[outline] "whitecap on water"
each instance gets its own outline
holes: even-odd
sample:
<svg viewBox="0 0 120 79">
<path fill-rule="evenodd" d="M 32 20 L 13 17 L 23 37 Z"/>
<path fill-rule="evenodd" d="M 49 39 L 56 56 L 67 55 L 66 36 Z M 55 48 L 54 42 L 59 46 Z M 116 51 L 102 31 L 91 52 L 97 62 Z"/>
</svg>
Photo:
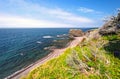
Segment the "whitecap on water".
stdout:
<svg viewBox="0 0 120 79">
<path fill-rule="evenodd" d="M 63 34 L 64 36 L 68 34 Z"/>
<path fill-rule="evenodd" d="M 57 37 L 60 37 L 60 35 L 57 35 Z"/>
<path fill-rule="evenodd" d="M 37 41 L 36 43 L 41 44 L 42 42 L 41 41 Z"/>
<path fill-rule="evenodd" d="M 19 54 L 22 56 L 25 54 L 21 53 Z"/>
<path fill-rule="evenodd" d="M 61 35 L 57 35 L 58 38 L 61 37 L 67 36 L 65 35 L 67 34 L 63 34 Z"/>
<path fill-rule="evenodd" d="M 53 36 L 43 36 L 43 38 L 53 38 Z"/>
<path fill-rule="evenodd" d="M 53 40 L 53 42 L 57 42 L 57 40 Z"/>
</svg>

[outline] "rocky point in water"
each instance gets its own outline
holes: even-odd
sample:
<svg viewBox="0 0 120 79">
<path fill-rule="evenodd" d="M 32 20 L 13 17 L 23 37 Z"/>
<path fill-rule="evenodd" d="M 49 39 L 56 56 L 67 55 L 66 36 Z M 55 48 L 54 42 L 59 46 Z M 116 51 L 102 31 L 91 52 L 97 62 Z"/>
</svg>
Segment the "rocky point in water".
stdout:
<svg viewBox="0 0 120 79">
<path fill-rule="evenodd" d="M 84 32 L 82 30 L 78 29 L 70 29 L 69 34 L 70 37 L 79 37 L 84 35 Z"/>
</svg>

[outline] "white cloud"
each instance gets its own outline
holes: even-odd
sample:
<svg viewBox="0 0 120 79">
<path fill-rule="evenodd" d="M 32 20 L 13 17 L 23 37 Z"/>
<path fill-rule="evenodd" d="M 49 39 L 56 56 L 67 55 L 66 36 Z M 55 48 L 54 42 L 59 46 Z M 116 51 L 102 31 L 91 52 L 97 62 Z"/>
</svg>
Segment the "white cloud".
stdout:
<svg viewBox="0 0 120 79">
<path fill-rule="evenodd" d="M 96 10 L 84 7 L 80 7 L 78 10 L 78 11 L 86 13 L 101 13 L 103 12 L 96 11 Z"/>
<path fill-rule="evenodd" d="M 60 8 L 51 8 L 43 6 L 42 6 L 39 4 L 35 3 L 27 2 L 24 0 L 9 0 L 8 4 L 7 2 L 7 7 L 9 7 L 11 12 L 9 12 L 10 16 L 4 15 L 5 16 L 0 15 L 0 27 L 3 26 L 5 27 L 6 26 L 23 27 L 21 28 L 26 27 L 74 27 L 78 26 L 83 27 L 89 27 L 89 25 L 92 25 L 96 22 L 90 18 L 84 17 L 68 11 L 64 10 Z M 17 15 L 21 17 L 17 17 L 14 15 Z M 4 6 L 6 6 L 5 4 Z M 90 10 L 89 11 L 90 13 Z"/>
<path fill-rule="evenodd" d="M 72 27 L 68 24 L 65 24 L 54 22 L 43 20 L 38 20 L 34 19 L 26 18 L 15 16 L 7 16 L 9 15 L 5 16 L 7 15 L 3 16 L 5 15 L 0 15 L 0 26 L 2 26 L 2 28 L 7 27 L 11 27 L 15 28 L 13 27 L 18 28 L 25 28 L 23 27 L 28 28 L 28 27 L 33 28 L 40 28 L 53 27 L 53 28 L 56 27 Z"/>
<path fill-rule="evenodd" d="M 91 19 L 84 17 L 79 16 L 69 12 L 59 9 L 56 9 L 52 10 L 47 10 L 48 12 L 46 13 L 48 13 L 55 16 L 56 17 L 65 21 L 77 23 L 91 23 L 95 22 Z"/>
</svg>

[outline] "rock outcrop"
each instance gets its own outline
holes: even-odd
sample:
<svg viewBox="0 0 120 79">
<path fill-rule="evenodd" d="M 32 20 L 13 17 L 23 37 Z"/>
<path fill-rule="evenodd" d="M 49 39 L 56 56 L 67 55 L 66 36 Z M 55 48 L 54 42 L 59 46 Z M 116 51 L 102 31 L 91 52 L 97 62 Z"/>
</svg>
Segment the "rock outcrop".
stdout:
<svg viewBox="0 0 120 79">
<path fill-rule="evenodd" d="M 102 35 L 115 34 L 117 33 L 117 29 L 118 29 L 116 25 L 116 23 L 115 25 L 113 21 L 110 21 L 105 24 L 104 25 L 104 26 L 99 29 L 99 33 Z"/>
<path fill-rule="evenodd" d="M 70 29 L 69 34 L 70 37 L 80 37 L 84 35 L 83 31 L 79 29 Z"/>
<path fill-rule="evenodd" d="M 104 26 L 99 29 L 99 33 L 102 35 L 114 34 L 118 34 L 120 31 L 120 11 L 117 16 L 116 16 L 111 17 L 111 19 L 103 25 Z"/>
</svg>

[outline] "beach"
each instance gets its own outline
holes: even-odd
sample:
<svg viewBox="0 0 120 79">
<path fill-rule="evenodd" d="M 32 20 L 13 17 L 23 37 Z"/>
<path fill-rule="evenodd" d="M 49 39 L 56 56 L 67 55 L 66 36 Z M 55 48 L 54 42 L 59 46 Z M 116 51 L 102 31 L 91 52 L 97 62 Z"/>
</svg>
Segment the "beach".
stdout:
<svg viewBox="0 0 120 79">
<path fill-rule="evenodd" d="M 68 47 L 60 49 L 56 49 L 52 52 L 46 56 L 32 64 L 20 70 L 5 78 L 6 79 L 19 79 L 24 76 L 26 76 L 29 72 L 37 67 L 38 67 L 48 61 L 54 58 L 59 56 L 63 53 L 64 53 L 65 50 L 69 48 L 72 48 L 76 46 L 82 41 L 84 37 L 74 37 L 76 38 L 72 41 L 70 43 Z"/>
</svg>

